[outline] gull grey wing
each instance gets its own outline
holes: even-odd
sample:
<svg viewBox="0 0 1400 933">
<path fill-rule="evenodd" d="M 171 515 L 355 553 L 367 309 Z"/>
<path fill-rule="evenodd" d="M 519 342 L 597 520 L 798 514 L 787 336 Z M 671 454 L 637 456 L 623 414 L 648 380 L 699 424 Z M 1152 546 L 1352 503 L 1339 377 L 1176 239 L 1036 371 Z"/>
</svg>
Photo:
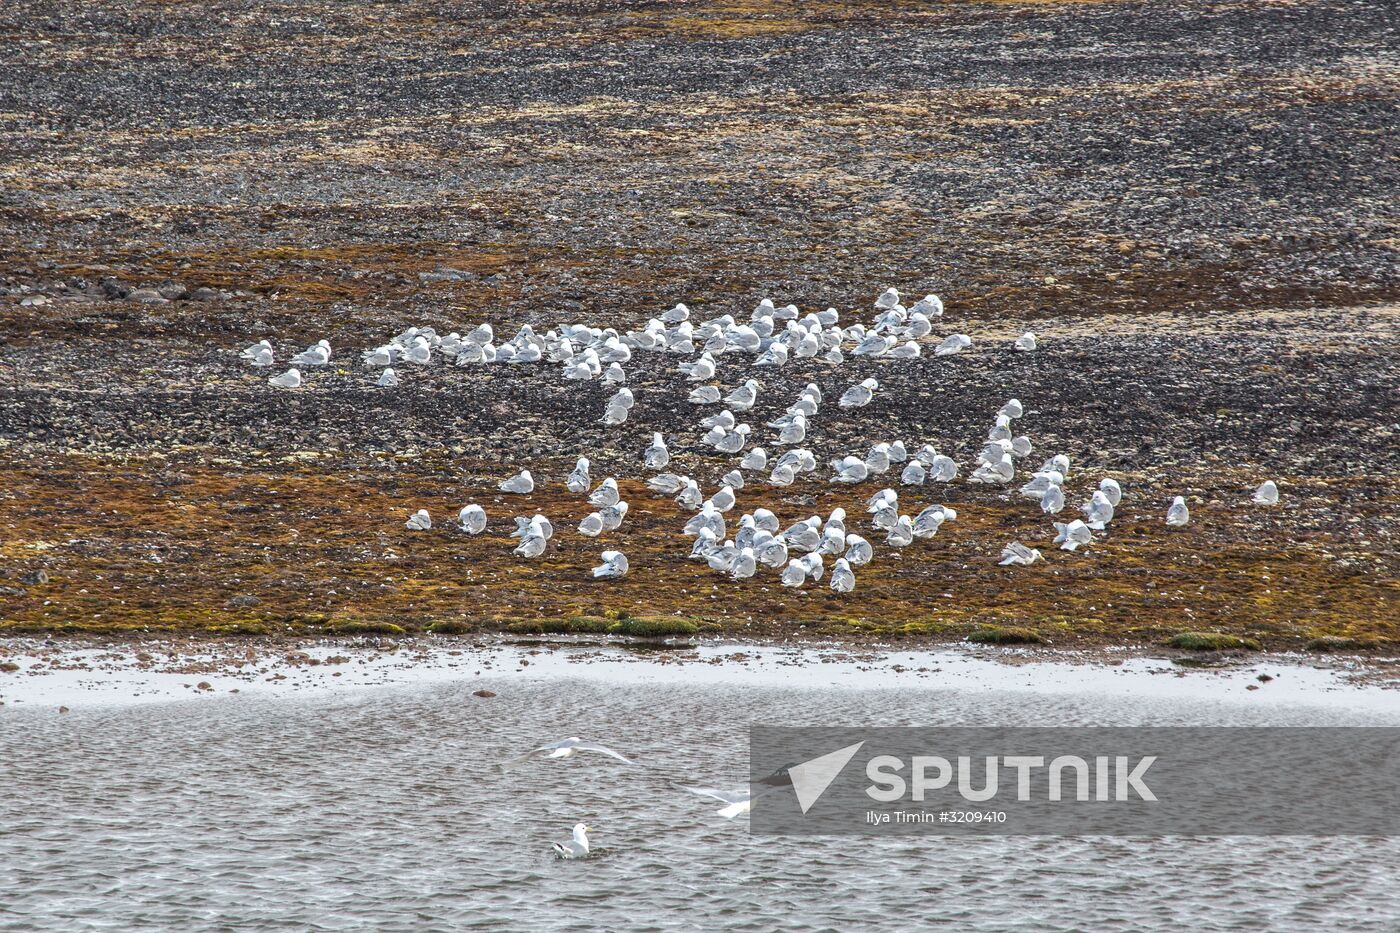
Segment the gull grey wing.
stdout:
<svg viewBox="0 0 1400 933">
<path fill-rule="evenodd" d="M 576 751 L 589 751 L 601 753 L 610 756 L 628 764 L 635 763 L 621 754 L 611 749 L 596 743 L 580 742 L 573 746 Z"/>
<path fill-rule="evenodd" d="M 728 790 L 706 787 L 692 787 L 686 786 L 686 790 L 698 795 L 715 799 L 727 804 L 739 803 L 749 799 L 752 795 L 748 788 L 739 788 Z"/>
<path fill-rule="evenodd" d="M 536 758 L 554 751 L 560 746 L 555 744 L 538 747 L 520 755 L 497 764 L 497 769 L 504 770 L 522 763 L 528 760 Z"/>
</svg>

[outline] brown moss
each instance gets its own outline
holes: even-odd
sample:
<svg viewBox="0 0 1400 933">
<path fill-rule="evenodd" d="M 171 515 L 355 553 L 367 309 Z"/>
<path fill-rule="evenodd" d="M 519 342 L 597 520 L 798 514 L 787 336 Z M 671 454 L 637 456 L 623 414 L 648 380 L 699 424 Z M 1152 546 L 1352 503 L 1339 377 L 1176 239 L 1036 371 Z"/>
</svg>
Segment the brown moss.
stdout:
<svg viewBox="0 0 1400 933">
<path fill-rule="evenodd" d="M 1077 555 L 1048 551 L 1044 562 L 1010 571 L 995 568 L 995 542 L 1044 537 L 1043 517 L 1006 500 L 1001 491 L 954 487 L 960 519 L 899 554 L 877 545 L 881 558 L 858 571 L 857 592 L 839 597 L 820 585 L 794 592 L 766 573 L 740 584 L 686 559 L 678 508 L 629 477 L 619 483 L 632 508 L 619 537 L 638 572 L 606 585 L 590 578 L 599 543 L 567 532 L 592 507 L 554 482 L 527 497 L 502 497 L 493 487 L 500 467 L 427 453 L 384 472 L 322 456 L 316 462 L 214 467 L 189 458 L 98 459 L 71 455 L 21 454 L 0 467 L 0 486 L 12 494 L 0 502 L 0 576 L 18 578 L 41 552 L 53 578 L 42 590 L 8 597 L 2 631 L 280 633 L 448 629 L 454 620 L 485 630 L 599 633 L 631 617 L 686 619 L 708 634 L 945 641 L 977 628 L 1025 628 L 1064 647 L 1160 642 L 1184 631 L 1242 635 L 1269 647 L 1298 649 L 1322 636 L 1366 640 L 1384 647 L 1400 636 L 1396 561 L 1324 530 L 1310 531 L 1304 540 L 1269 514 L 1195 506 L 1189 529 L 1167 529 L 1141 495 L 1125 501 L 1111 533 Z M 1311 481 L 1310 497 L 1385 511 L 1400 501 L 1400 481 L 1370 479 Z M 469 538 L 447 527 L 407 534 L 401 524 L 409 503 L 446 516 L 474 499 L 494 518 L 486 534 Z M 547 513 L 562 530 L 545 558 L 527 562 L 510 556 L 510 515 Z M 858 516 L 866 491 L 808 486 L 802 514 L 823 513 L 839 505 Z M 745 491 L 744 504 L 795 513 L 776 491 L 759 487 Z M 1218 474 L 1189 479 L 1207 500 L 1240 480 Z M 254 591 L 262 601 L 255 609 L 225 609 L 232 597 Z M 185 478 L 174 486 L 159 479 L 177 472 Z"/>
</svg>

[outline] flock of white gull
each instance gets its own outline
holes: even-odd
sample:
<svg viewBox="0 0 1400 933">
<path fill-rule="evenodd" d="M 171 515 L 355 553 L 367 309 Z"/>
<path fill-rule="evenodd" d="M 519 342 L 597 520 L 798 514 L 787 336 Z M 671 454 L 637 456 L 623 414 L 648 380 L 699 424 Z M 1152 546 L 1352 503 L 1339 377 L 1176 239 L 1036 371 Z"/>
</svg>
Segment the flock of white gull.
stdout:
<svg viewBox="0 0 1400 933">
<path fill-rule="evenodd" d="M 596 380 L 619 387 L 606 403 L 599 423 L 614 426 L 626 423 L 635 404 L 624 367 L 640 352 L 683 356 L 677 368 L 692 384 L 687 401 L 720 409 L 699 421 L 704 446 L 739 459 L 708 498 L 695 478 L 665 471 L 671 459 L 665 438 L 658 431 L 642 455 L 649 489 L 672 498 L 691 515 L 682 528 L 691 540 L 690 557 L 733 579 L 752 578 L 763 569 L 780 572 L 781 584 L 794 588 L 822 580 L 830 557 L 829 587 L 843 594 L 856 588 L 855 569 L 871 562 L 876 555 L 871 541 L 847 528 L 847 514 L 841 508 L 782 527 L 777 515 L 764 507 L 742 514 L 731 538 L 727 518 L 750 480 L 784 488 L 820 468 L 816 454 L 800 446 L 824 402 L 822 389 L 810 382 L 781 416 L 766 424 L 780 453 L 752 445 L 753 426 L 738 420 L 756 404 L 762 384 L 750 377 L 726 393 L 715 383 L 720 359 L 732 354 L 751 357 L 752 367 L 783 367 L 790 359 L 816 359 L 838 367 L 847 357 L 911 359 L 920 357 L 944 309 L 940 298 L 930 294 L 906 307 L 893 287 L 877 298 L 873 323 L 842 326 L 836 309 L 802 315 L 796 306 L 761 301 L 745 324 L 728 315 L 693 325 L 688 307 L 680 303 L 634 332 L 569 324 L 538 335 L 528 324 L 501 344 L 489 322 L 464 335 L 413 327 L 363 354 L 363 364 L 380 370 L 377 386 L 397 386 L 396 365 L 426 366 L 443 357 L 460 366 L 551 363 L 562 367 L 565 380 Z M 900 439 L 829 461 L 830 483 L 859 484 L 898 470 L 899 484 L 908 488 L 954 481 L 960 465 L 928 443 L 911 452 Z M 1013 431 L 1024 407 L 1013 397 L 998 410 L 967 481 L 1004 487 L 1016 481 L 1017 464 L 1032 453 L 1030 438 Z M 934 503 L 913 514 L 902 513 L 899 491 L 888 486 L 865 500 L 871 526 L 891 549 L 934 537 L 943 523 L 957 518 L 955 509 Z M 619 530 L 629 511 L 613 476 L 594 485 L 589 458 L 581 456 L 563 484 L 595 507 L 578 525 L 578 534 L 594 538 Z M 1123 494 L 1118 481 L 1105 477 L 1081 508 L 1084 518 L 1054 522 L 1053 544 L 1069 552 L 1089 544 L 1110 525 Z M 1064 484 L 1070 473 L 1070 458 L 1060 453 L 1046 459 L 1018 489 L 1050 516 L 1065 509 Z M 546 515 L 515 516 L 515 555 L 531 560 L 546 553 L 555 529 Z M 306 383 L 302 372 L 330 365 L 330 342 L 323 340 L 292 357 L 292 368 L 268 381 L 277 388 L 296 389 Z M 836 404 L 845 410 L 869 406 L 881 385 L 869 377 L 845 389 Z M 630 561 L 621 550 L 604 550 L 592 576 L 609 580 L 627 575 Z M 474 503 L 461 508 L 456 526 L 472 536 L 485 531 L 488 519 L 485 509 Z M 1029 565 L 1042 558 L 1040 551 L 1013 540 L 1001 552 L 1000 565 Z M 527 495 L 536 490 L 536 478 L 526 468 L 498 484 L 503 493 Z M 241 356 L 257 368 L 274 366 L 274 348 L 265 340 L 243 350 Z M 934 356 L 952 356 L 972 346 L 967 334 L 952 334 L 932 347 Z M 1184 496 L 1176 496 L 1166 512 L 1166 525 L 1183 528 L 1191 519 Z M 1272 506 L 1280 499 L 1276 483 L 1267 480 L 1253 492 L 1253 502 Z M 410 531 L 428 530 L 434 525 L 427 510 L 419 508 L 405 523 Z M 1035 352 L 1038 338 L 1028 331 L 1013 342 L 1016 352 Z"/>
</svg>

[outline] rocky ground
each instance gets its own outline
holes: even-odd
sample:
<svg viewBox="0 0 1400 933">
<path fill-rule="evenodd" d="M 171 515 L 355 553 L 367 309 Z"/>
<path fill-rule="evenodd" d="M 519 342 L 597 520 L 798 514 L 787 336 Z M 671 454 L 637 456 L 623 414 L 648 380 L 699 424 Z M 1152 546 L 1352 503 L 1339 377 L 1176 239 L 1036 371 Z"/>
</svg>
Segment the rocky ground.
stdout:
<svg viewBox="0 0 1400 933">
<path fill-rule="evenodd" d="M 1275 647 L 1349 643 L 1394 653 L 1400 637 L 1400 392 L 1396 24 L 1388 3 L 593 3 L 471 4 L 59 2 L 32 1 L 0 9 L 0 32 L 25 52 L 0 65 L 0 626 L 23 631 L 319 633 L 327 630 L 530 627 L 575 616 L 679 616 L 716 635 L 948 639 L 991 625 L 1024 628 L 1057 645 L 1155 641 L 1183 631 L 1229 631 Z M 667 432 L 681 468 L 711 483 L 733 463 L 705 455 L 672 358 L 643 356 L 627 367 L 638 408 L 622 429 L 596 425 L 605 389 L 563 381 L 555 367 L 413 368 L 396 390 L 378 389 L 357 354 L 413 323 L 460 331 L 487 319 L 501 330 L 574 321 L 632 327 L 680 300 L 702 317 L 747 313 L 762 295 L 869 321 L 871 300 L 887 285 L 942 294 L 949 312 L 934 334 L 970 333 L 974 348 L 955 358 L 795 365 L 766 373 L 754 425 L 781 411 L 811 379 L 832 395 L 869 374 L 883 383 L 875 404 L 854 414 L 824 407 L 805 444 L 823 457 L 861 452 L 875 440 L 930 441 L 968 465 L 997 407 L 1017 395 L 1039 458 L 1062 451 L 1075 462 L 1068 498 L 1077 505 L 1104 474 L 1121 480 L 1126 497 L 1109 535 L 1077 555 L 1050 551 L 1048 523 L 1032 502 L 962 483 L 904 492 L 907 512 L 937 500 L 959 507 L 960 520 L 897 556 L 884 547 L 851 596 L 782 589 L 774 577 L 733 584 L 686 560 L 677 507 L 643 492 L 639 453 L 652 429 Z M 634 510 L 615 539 L 588 542 L 567 530 L 589 509 L 556 482 L 581 452 L 618 477 Z M 296 392 L 273 391 L 235 352 L 266 336 L 281 359 L 324 336 L 337 347 L 334 365 Z M 877 485 L 837 491 L 810 479 L 786 490 L 750 486 L 739 504 L 772 507 L 786 522 L 864 499 Z M 508 556 L 508 518 L 537 508 L 563 529 L 551 557 L 532 564 Z M 403 517 L 424 506 L 441 522 L 474 499 L 496 520 L 487 536 L 404 532 Z M 555 482 L 539 494 L 508 502 L 493 483 L 523 464 Z M 629 553 L 635 571 L 619 584 L 594 584 L 586 570 L 613 543 Z M 1033 568 L 996 568 L 999 548 L 1016 537 L 1048 554 Z M 1284 489 L 1279 509 L 1250 508 L 1247 491 L 1268 476 Z M 1195 522 L 1177 532 L 1160 521 L 1173 494 L 1190 500 Z M 1009 341 L 1026 328 L 1043 336 L 1040 353 L 1013 354 Z M 727 388 L 750 374 L 726 357 L 718 379 Z"/>
</svg>

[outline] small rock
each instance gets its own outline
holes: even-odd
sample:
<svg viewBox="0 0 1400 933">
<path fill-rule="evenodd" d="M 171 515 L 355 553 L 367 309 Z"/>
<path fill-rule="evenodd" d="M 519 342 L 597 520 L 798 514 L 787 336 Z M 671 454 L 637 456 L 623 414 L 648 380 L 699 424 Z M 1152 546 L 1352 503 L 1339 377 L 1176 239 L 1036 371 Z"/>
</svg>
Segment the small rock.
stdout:
<svg viewBox="0 0 1400 933">
<path fill-rule="evenodd" d="M 474 280 L 478 277 L 473 273 L 440 265 L 430 272 L 418 272 L 419 281 L 425 283 L 450 281 L 457 282 Z"/>
<path fill-rule="evenodd" d="M 156 289 L 159 295 L 167 300 L 178 300 L 187 296 L 188 291 L 185 285 L 178 282 L 168 281 L 157 286 Z"/>
<path fill-rule="evenodd" d="M 27 585 L 42 585 L 48 583 L 50 578 L 46 571 L 41 568 L 21 576 L 21 582 Z"/>
<path fill-rule="evenodd" d="M 252 594 L 244 594 L 233 597 L 227 601 L 227 608 L 249 608 L 257 606 L 261 604 L 261 599 Z"/>
<path fill-rule="evenodd" d="M 208 287 L 201 287 L 196 289 L 188 296 L 190 300 L 199 301 L 215 301 L 222 300 L 223 295 L 216 290 Z"/>
<path fill-rule="evenodd" d="M 0 662 L 0 673 L 13 673 L 20 670 L 20 665 L 13 662 Z"/>
<path fill-rule="evenodd" d="M 131 291 L 125 297 L 129 300 L 147 304 L 158 304 L 167 303 L 168 300 L 158 291 L 154 288 L 142 287 Z"/>
<path fill-rule="evenodd" d="M 209 682 L 205 681 L 201 681 L 196 685 L 196 689 L 203 691 L 213 691 L 213 686 Z"/>
<path fill-rule="evenodd" d="M 62 714 L 62 713 L 66 713 L 70 711 L 68 707 L 62 705 L 58 707 L 58 712 Z"/>
<path fill-rule="evenodd" d="M 123 299 L 127 297 L 131 291 L 130 287 L 119 281 L 113 278 L 106 278 L 101 281 L 100 286 L 103 292 L 108 298 L 115 299 Z"/>
<path fill-rule="evenodd" d="M 473 695 L 477 697 L 486 698 L 493 698 L 497 696 L 495 692 L 485 689 L 474 691 Z"/>
</svg>

